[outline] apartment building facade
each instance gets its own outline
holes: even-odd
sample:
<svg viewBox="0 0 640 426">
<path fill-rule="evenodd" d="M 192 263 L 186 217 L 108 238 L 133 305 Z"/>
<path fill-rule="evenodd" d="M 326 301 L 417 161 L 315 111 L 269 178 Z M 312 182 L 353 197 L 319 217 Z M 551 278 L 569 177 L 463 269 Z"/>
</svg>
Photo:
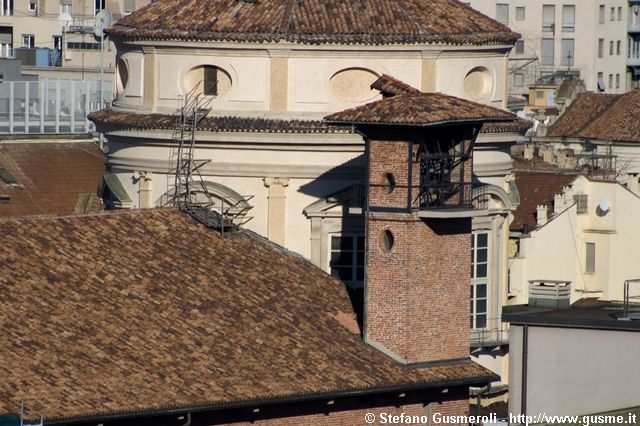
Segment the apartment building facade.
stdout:
<svg viewBox="0 0 640 426">
<path fill-rule="evenodd" d="M 149 0 L 1 0 L 0 5 L 0 58 L 21 58 L 25 73 L 46 76 L 83 79 L 89 76 L 96 77 L 100 66 L 101 48 L 99 34 L 100 26 L 107 26 L 121 17 L 149 3 Z M 113 74 L 115 65 L 115 48 L 108 39 L 104 47 L 104 66 L 107 73 Z"/>
<path fill-rule="evenodd" d="M 511 95 L 526 95 L 529 87 L 541 78 L 562 71 L 578 71 L 588 90 L 610 93 L 623 93 L 638 83 L 632 68 L 628 68 L 633 57 L 637 63 L 637 40 L 635 51 L 630 41 L 637 25 L 637 8 L 632 1 L 614 0 L 560 1 L 528 2 L 524 0 L 498 0 L 492 1 L 472 0 L 469 5 L 494 18 L 522 35 L 510 55 L 509 66 L 509 90 Z"/>
</svg>

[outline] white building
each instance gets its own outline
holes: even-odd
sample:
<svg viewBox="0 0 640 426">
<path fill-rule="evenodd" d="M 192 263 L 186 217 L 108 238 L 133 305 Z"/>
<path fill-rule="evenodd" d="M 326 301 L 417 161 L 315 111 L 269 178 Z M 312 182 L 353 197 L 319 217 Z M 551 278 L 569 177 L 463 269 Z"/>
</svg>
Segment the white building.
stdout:
<svg viewBox="0 0 640 426">
<path fill-rule="evenodd" d="M 640 239 L 640 224 L 637 220 L 637 213 L 640 209 L 640 198 L 622 185 L 614 181 L 575 175 L 544 172 L 515 172 L 521 200 L 512 229 L 512 256 L 509 262 L 509 294 L 511 303 L 528 303 L 532 294 L 552 290 L 566 293 L 571 303 L 584 298 L 594 298 L 604 300 L 623 300 L 623 281 L 640 277 L 640 264 L 636 260 L 635 246 Z M 640 294 L 640 289 L 633 288 L 633 294 Z M 536 220 L 530 227 L 528 218 Z M 550 193 L 553 201 L 548 200 Z"/>
<path fill-rule="evenodd" d="M 564 309 L 554 309 L 526 306 L 510 306 L 504 310 L 505 319 L 510 323 L 510 356 L 509 413 L 513 415 L 546 416 L 592 415 L 585 420 L 607 424 L 637 423 L 640 394 L 635 390 L 640 379 L 640 365 L 637 361 L 637 355 L 640 350 L 640 322 L 636 319 L 625 319 L 624 306 L 619 304 L 585 301 Z M 638 318 L 638 306 L 630 305 L 630 318 Z M 540 419 L 540 423 L 557 424 L 551 419 Z"/>
<path fill-rule="evenodd" d="M 101 21 L 95 17 L 103 10 L 108 11 L 114 21 L 149 3 L 149 0 L 3 0 L 0 4 L 0 58 L 9 58 L 18 57 L 22 60 L 23 72 L 44 77 L 56 77 L 81 80 L 98 77 L 100 61 L 100 38 L 93 34 L 100 29 Z M 105 44 L 104 65 L 108 74 L 113 74 L 115 65 L 115 46 L 108 40 Z"/>
<path fill-rule="evenodd" d="M 528 88 L 540 78 L 561 71 L 578 71 L 588 90 L 610 93 L 622 93 L 632 87 L 632 73 L 627 71 L 627 60 L 633 50 L 627 50 L 628 27 L 628 17 L 637 16 L 637 11 L 628 0 L 599 0 L 530 2 L 525 0 L 471 0 L 469 5 L 507 25 L 521 35 L 509 59 L 509 90 L 512 95 L 528 95 Z M 637 33 L 637 25 L 631 27 Z M 634 52 L 637 63 L 637 48 Z"/>
</svg>

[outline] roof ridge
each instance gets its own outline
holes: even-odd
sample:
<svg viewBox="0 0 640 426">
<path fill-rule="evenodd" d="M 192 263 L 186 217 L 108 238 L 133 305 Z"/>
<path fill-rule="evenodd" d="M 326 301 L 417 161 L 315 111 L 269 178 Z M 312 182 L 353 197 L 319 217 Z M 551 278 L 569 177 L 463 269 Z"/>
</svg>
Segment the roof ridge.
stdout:
<svg viewBox="0 0 640 426">
<path fill-rule="evenodd" d="M 143 209 L 139 208 L 129 209 L 107 210 L 96 212 L 91 212 L 78 214 L 58 215 L 48 215 L 44 214 L 40 215 L 20 216 L 10 217 L 0 217 L 0 224 L 12 222 L 48 221 L 53 221 L 73 219 L 79 219 L 91 217 L 106 217 L 128 215 L 141 214 L 150 212 L 169 211 L 179 211 L 175 208 L 171 207 L 157 207 L 150 209 Z"/>
<path fill-rule="evenodd" d="M 285 2 L 281 19 L 276 32 L 279 34 L 283 34 L 288 32 L 293 14 L 292 12 L 296 2 L 296 0 L 284 0 Z"/>
</svg>

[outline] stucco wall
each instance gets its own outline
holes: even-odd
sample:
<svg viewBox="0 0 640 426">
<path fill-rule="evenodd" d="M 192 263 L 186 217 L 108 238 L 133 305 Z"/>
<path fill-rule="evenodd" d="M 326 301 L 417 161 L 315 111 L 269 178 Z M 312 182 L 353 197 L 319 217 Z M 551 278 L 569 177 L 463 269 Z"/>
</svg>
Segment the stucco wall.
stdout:
<svg viewBox="0 0 640 426">
<path fill-rule="evenodd" d="M 640 351 L 640 339 L 635 332 L 603 330 L 595 330 L 529 326 L 527 377 L 527 414 L 567 415 L 596 413 L 631 407 L 640 406 L 640 395 L 637 391 L 637 384 L 640 379 L 640 365 L 637 361 L 637 356 Z M 513 414 L 521 414 L 520 401 L 522 346 L 522 326 L 513 326 L 510 348 L 510 394 L 509 411 Z"/>
</svg>

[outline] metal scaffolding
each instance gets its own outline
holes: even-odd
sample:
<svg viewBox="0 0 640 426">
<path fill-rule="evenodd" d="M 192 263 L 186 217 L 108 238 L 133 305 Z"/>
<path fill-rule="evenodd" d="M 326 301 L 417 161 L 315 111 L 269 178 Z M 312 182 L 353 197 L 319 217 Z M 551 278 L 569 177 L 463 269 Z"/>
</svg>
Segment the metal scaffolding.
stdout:
<svg viewBox="0 0 640 426">
<path fill-rule="evenodd" d="M 200 173 L 200 169 L 212 160 L 202 160 L 194 159 L 196 134 L 197 127 L 207 116 L 211 110 L 210 106 L 215 96 L 203 96 L 198 92 L 201 82 L 185 96 L 183 106 L 178 110 L 176 127 L 173 136 L 174 143 L 172 147 L 170 162 L 172 169 L 168 176 L 169 180 L 168 187 L 173 187 L 173 192 L 169 195 L 168 203 L 189 214 L 197 220 L 209 227 L 217 229 L 223 234 L 227 230 L 247 222 L 251 217 L 246 216 L 247 211 L 252 207 L 247 202 L 253 197 L 244 195 L 240 200 L 230 203 L 222 197 L 212 193 Z"/>
</svg>

